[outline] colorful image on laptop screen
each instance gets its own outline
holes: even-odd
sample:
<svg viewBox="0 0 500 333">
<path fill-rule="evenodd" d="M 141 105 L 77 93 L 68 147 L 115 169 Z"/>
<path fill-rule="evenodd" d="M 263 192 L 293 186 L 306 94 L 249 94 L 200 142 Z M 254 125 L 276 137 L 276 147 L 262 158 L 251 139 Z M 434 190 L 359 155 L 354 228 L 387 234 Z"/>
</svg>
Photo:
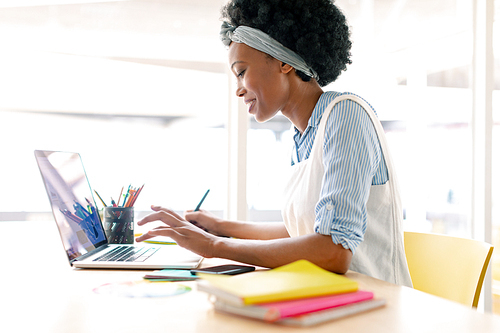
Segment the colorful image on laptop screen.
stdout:
<svg viewBox="0 0 500 333">
<path fill-rule="evenodd" d="M 60 234 L 69 259 L 71 260 L 87 253 L 108 242 L 104 233 L 91 191 L 80 156 L 76 153 L 69 153 L 37 151 L 35 153 L 50 201 L 56 222 L 59 226 Z"/>
</svg>

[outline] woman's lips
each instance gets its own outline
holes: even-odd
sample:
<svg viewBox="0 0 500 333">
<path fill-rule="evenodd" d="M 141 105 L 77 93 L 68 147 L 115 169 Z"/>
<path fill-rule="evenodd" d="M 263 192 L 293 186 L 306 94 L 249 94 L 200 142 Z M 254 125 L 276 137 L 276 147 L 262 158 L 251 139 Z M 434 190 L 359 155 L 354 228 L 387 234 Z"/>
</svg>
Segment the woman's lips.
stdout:
<svg viewBox="0 0 500 333">
<path fill-rule="evenodd" d="M 252 110 L 255 104 L 256 100 L 254 99 L 252 100 L 245 101 L 246 106 L 247 105 L 248 110 L 249 114 Z"/>
</svg>

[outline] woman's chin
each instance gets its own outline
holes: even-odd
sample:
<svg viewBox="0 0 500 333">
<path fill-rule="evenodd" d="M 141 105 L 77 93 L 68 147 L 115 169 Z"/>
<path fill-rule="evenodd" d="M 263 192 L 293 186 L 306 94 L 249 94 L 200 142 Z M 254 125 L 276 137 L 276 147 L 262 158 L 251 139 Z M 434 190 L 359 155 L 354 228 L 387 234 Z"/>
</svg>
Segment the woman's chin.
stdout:
<svg viewBox="0 0 500 333">
<path fill-rule="evenodd" d="M 266 122 L 274 117 L 275 114 L 271 115 L 263 115 L 258 113 L 254 113 L 256 114 L 253 114 L 254 118 L 258 123 L 262 123 Z"/>
</svg>

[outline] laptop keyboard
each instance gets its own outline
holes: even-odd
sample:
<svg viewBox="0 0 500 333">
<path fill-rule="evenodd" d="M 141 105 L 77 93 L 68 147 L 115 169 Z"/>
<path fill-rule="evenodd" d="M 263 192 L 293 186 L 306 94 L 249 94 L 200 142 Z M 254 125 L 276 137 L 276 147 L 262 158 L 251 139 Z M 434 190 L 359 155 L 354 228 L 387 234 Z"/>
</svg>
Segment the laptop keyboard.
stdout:
<svg viewBox="0 0 500 333">
<path fill-rule="evenodd" d="M 145 247 L 123 246 L 117 246 L 116 248 L 94 259 L 93 261 L 103 261 L 134 262 L 143 262 L 146 260 L 157 251 L 160 249 L 157 247 Z"/>
</svg>

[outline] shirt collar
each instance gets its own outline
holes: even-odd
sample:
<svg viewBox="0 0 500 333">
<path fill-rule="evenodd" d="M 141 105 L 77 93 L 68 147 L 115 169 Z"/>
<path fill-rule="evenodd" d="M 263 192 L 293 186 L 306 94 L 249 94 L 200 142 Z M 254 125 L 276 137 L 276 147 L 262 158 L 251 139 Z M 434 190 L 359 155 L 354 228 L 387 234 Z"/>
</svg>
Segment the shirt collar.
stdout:
<svg viewBox="0 0 500 333">
<path fill-rule="evenodd" d="M 305 135 L 310 129 L 319 126 L 320 120 L 321 122 L 321 117 L 326 107 L 333 99 L 340 94 L 336 92 L 324 92 L 318 100 L 308 121 L 308 124 L 303 134 Z M 301 135 L 300 131 L 294 126 L 295 133 L 294 138 L 298 139 Z"/>
</svg>

